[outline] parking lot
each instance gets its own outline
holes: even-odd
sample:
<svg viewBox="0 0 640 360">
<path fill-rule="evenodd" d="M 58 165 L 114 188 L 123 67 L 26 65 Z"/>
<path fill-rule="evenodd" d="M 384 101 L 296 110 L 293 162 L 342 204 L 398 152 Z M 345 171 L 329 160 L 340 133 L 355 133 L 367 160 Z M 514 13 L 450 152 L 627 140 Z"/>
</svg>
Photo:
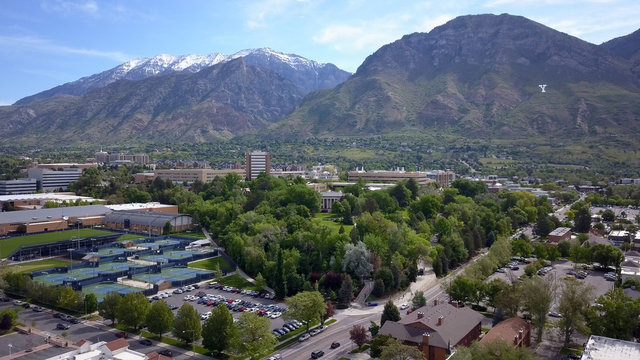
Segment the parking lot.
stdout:
<svg viewBox="0 0 640 360">
<path fill-rule="evenodd" d="M 284 303 L 271 299 L 272 294 L 264 293 L 261 297 L 259 292 L 243 291 L 239 289 L 221 286 L 211 287 L 206 283 L 200 283 L 196 289 L 194 286 L 187 286 L 177 289 L 169 289 L 159 292 L 159 294 L 150 297 L 150 301 L 156 301 L 155 298 L 164 300 L 175 312 L 186 302 L 190 303 L 201 316 L 201 320 L 203 324 L 207 317 L 206 314 L 210 314 L 214 306 L 221 304 L 225 304 L 236 320 L 244 311 L 254 312 L 261 316 L 268 317 L 271 321 L 271 329 L 281 328 L 284 322 L 282 316 L 286 309 Z"/>
<path fill-rule="evenodd" d="M 602 295 L 614 287 L 614 282 L 605 278 L 606 271 L 602 271 L 589 269 L 582 269 L 577 267 L 577 264 L 567 260 L 562 259 L 552 263 L 552 269 L 547 272 L 546 276 L 553 275 L 560 285 L 562 281 L 580 281 L 590 284 L 594 289 L 593 293 L 594 299 Z M 510 283 L 520 278 L 524 273 L 524 268 L 527 264 L 519 261 L 518 270 L 512 270 L 506 267 L 504 273 L 496 272 L 487 279 L 487 282 L 497 278 L 499 278 Z M 585 271 L 587 276 L 583 279 L 576 278 L 575 274 L 579 271 Z M 552 307 L 552 312 L 556 311 L 558 298 L 559 298 L 559 291 Z M 529 261 L 535 261 L 535 259 L 526 259 Z"/>
</svg>

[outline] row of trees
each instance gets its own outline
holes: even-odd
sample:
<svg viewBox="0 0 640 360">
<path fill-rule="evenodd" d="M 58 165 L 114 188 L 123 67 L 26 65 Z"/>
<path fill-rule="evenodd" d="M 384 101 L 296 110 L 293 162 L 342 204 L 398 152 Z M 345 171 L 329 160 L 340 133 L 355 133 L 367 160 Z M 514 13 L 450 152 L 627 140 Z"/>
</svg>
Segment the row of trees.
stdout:
<svg viewBox="0 0 640 360">
<path fill-rule="evenodd" d="M 241 315 L 235 324 L 232 315 L 223 304 L 213 308 L 211 317 L 201 326 L 200 316 L 191 304 L 185 302 L 178 310 L 175 316 L 165 301 L 160 300 L 150 304 L 144 295 L 140 293 L 128 293 L 123 297 L 116 292 L 107 294 L 104 300 L 99 306 L 99 314 L 113 323 L 117 322 L 135 330 L 145 325 L 147 330 L 161 337 L 170 331 L 173 336 L 188 345 L 202 338 L 202 346 L 216 353 L 228 352 L 233 355 L 251 358 L 271 348 L 276 344 L 276 340 L 270 329 L 270 321 L 253 313 L 246 312 Z"/>
</svg>

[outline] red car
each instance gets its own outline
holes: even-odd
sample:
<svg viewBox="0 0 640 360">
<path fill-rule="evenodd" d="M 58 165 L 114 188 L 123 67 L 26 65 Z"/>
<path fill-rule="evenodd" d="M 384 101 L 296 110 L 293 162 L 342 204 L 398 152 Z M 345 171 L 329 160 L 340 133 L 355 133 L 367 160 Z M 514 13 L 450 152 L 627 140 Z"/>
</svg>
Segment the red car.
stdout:
<svg viewBox="0 0 640 360">
<path fill-rule="evenodd" d="M 123 331 L 115 333 L 116 337 L 121 338 L 127 338 L 128 336 L 128 334 L 126 332 Z"/>
<path fill-rule="evenodd" d="M 413 312 L 413 308 L 412 310 L 411 308 L 407 310 L 406 314 L 411 314 Z"/>
</svg>

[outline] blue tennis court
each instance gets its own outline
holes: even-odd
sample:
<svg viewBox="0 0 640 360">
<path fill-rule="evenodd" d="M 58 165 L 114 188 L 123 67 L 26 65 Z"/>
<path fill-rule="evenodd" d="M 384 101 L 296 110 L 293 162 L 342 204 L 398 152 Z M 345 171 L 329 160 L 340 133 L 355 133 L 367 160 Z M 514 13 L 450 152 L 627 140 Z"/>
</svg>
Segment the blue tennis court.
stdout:
<svg viewBox="0 0 640 360">
<path fill-rule="evenodd" d="M 82 290 L 85 294 L 94 293 L 100 302 L 109 292 L 116 292 L 123 295 L 127 293 L 134 292 L 139 292 L 142 290 L 139 288 L 133 287 L 121 284 L 109 282 L 107 283 L 101 283 L 90 285 L 84 286 Z"/>
<path fill-rule="evenodd" d="M 164 268 L 161 273 L 143 274 L 134 275 L 133 278 L 134 280 L 151 283 L 154 283 L 165 280 L 172 281 L 184 281 L 196 278 L 202 274 L 209 274 L 214 272 L 206 270 L 191 268 Z"/>
<path fill-rule="evenodd" d="M 193 257 L 194 253 L 190 251 L 178 250 L 172 251 L 166 251 L 162 254 L 154 255 L 146 255 L 141 257 L 141 259 L 154 262 L 160 262 L 165 263 L 171 261 L 189 259 Z"/>
</svg>

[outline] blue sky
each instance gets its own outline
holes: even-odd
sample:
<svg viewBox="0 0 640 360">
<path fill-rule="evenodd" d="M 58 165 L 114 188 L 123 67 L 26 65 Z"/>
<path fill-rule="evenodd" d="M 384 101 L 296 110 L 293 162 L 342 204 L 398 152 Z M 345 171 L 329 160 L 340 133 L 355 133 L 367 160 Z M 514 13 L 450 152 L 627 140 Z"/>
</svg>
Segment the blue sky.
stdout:
<svg viewBox="0 0 640 360">
<path fill-rule="evenodd" d="M 640 28 L 640 0 L 442 0 L 436 1 L 374 0 L 179 0 L 2 0 L 0 12 L 0 104 L 10 104 L 21 98 L 79 78 L 103 71 L 136 57 L 150 57 L 163 53 L 177 55 L 194 53 L 201 54 L 215 52 L 230 54 L 246 48 L 269 47 L 277 51 L 296 54 L 321 62 L 330 62 L 353 73 L 366 57 L 382 46 L 412 32 L 426 32 L 461 14 L 507 13 L 523 16 L 595 44 L 628 34 Z"/>
</svg>

